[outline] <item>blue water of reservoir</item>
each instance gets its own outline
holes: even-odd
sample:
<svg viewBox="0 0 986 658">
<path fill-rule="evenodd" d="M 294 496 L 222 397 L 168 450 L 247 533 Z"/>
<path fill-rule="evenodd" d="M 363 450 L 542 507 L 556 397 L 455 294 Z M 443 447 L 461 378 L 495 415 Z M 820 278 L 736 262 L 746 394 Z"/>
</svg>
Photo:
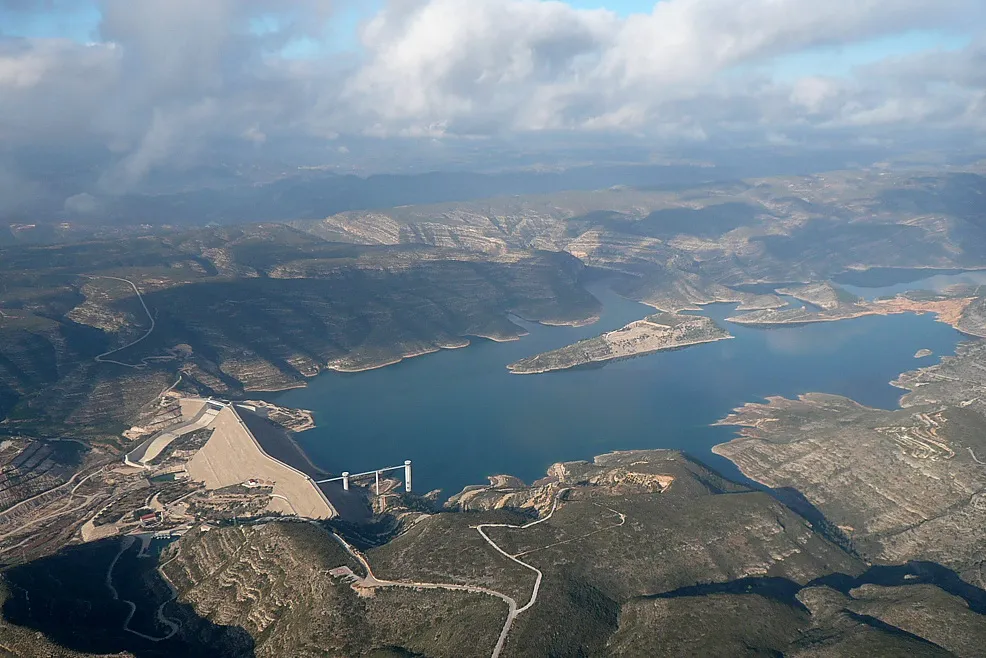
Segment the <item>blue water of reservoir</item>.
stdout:
<svg viewBox="0 0 986 658">
<path fill-rule="evenodd" d="M 709 452 L 712 446 L 731 439 L 736 428 L 709 426 L 738 406 L 774 395 L 792 397 L 809 392 L 839 393 L 871 406 L 894 408 L 904 392 L 888 384 L 902 372 L 936 363 L 941 356 L 953 354 L 963 335 L 929 315 L 904 314 L 773 329 L 748 328 L 723 321 L 734 313 L 732 304 L 713 304 L 702 311 L 728 329 L 735 339 L 649 355 L 594 368 L 535 375 L 512 375 L 504 367 L 515 360 L 614 329 L 654 312 L 650 307 L 617 296 L 602 282 L 589 287 L 605 306 L 600 321 L 587 327 L 550 327 L 520 322 L 531 334 L 510 344 L 477 339 L 468 348 L 443 351 L 359 374 L 326 373 L 310 381 L 308 387 L 267 396 L 281 405 L 313 409 L 318 427 L 297 436 L 314 463 L 331 472 L 371 470 L 414 460 L 414 489 L 419 492 L 440 488 L 446 498 L 468 484 L 486 484 L 487 475 L 506 473 L 531 481 L 543 476 L 553 462 L 586 459 L 613 450 L 667 448 L 681 449 L 731 477 L 742 477 L 731 463 Z M 918 361 L 913 354 L 924 347 L 935 355 Z"/>
<path fill-rule="evenodd" d="M 929 275 L 916 281 L 904 282 L 897 282 L 887 285 L 870 286 L 864 287 L 842 284 L 841 287 L 855 295 L 869 299 L 892 296 L 911 290 L 925 290 L 937 292 L 941 292 L 950 286 L 957 285 L 980 286 L 986 285 L 986 271 L 979 271 L 936 273 L 932 270 Z M 916 269 L 910 271 L 917 273 Z"/>
</svg>

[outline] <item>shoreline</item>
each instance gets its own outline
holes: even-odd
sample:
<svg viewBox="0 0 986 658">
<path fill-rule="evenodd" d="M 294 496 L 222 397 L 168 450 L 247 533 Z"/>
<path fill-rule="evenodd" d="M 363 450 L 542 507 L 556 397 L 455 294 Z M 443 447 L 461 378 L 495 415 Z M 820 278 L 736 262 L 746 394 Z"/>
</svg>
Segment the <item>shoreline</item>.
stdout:
<svg viewBox="0 0 986 658">
<path fill-rule="evenodd" d="M 735 336 L 730 335 L 701 340 L 684 342 L 669 346 L 621 355 L 612 356 L 605 359 L 591 359 L 585 362 L 563 367 L 549 368 L 534 370 L 521 370 L 513 368 L 511 364 L 505 366 L 512 375 L 532 375 L 576 369 L 585 366 L 597 364 L 604 364 L 615 361 L 626 360 L 661 352 L 672 351 L 698 345 L 707 344 L 735 338 Z"/>
<path fill-rule="evenodd" d="M 984 337 L 970 332 L 959 327 L 963 312 L 977 299 L 967 297 L 921 302 L 898 297 L 893 299 L 875 300 L 844 315 L 826 315 L 822 311 L 813 316 L 789 320 L 781 319 L 774 320 L 766 319 L 745 320 L 743 315 L 724 318 L 728 322 L 749 327 L 771 328 L 789 326 L 797 326 L 856 319 L 871 316 L 886 316 L 913 313 L 918 315 L 933 314 L 936 321 L 950 326 L 964 335 L 980 338 Z"/>
<path fill-rule="evenodd" d="M 986 271 L 986 266 L 964 267 L 955 267 L 951 268 L 931 265 L 918 265 L 908 266 L 910 265 L 898 266 L 888 266 L 856 267 L 850 266 L 842 273 L 857 272 L 864 272 L 874 270 L 923 270 L 949 272 L 975 272 Z M 843 273 L 832 275 L 837 276 Z"/>
<path fill-rule="evenodd" d="M 307 382 L 302 381 L 295 384 L 274 388 L 260 388 L 244 387 L 244 393 L 278 393 L 307 387 Z M 310 378 L 317 376 L 317 375 L 306 376 Z"/>
<path fill-rule="evenodd" d="M 716 304 L 737 304 L 736 311 L 747 311 L 751 312 L 782 309 L 790 305 L 786 300 L 783 304 L 775 306 L 744 306 L 744 302 L 738 299 L 726 299 L 718 298 L 702 301 L 698 301 L 686 306 L 676 307 L 672 305 L 666 306 L 659 306 L 653 301 L 638 300 L 618 295 L 624 298 L 652 308 L 659 312 L 675 314 L 704 312 L 706 306 L 710 306 Z"/>
<path fill-rule="evenodd" d="M 346 374 L 354 374 L 376 370 L 401 363 L 406 360 L 437 353 L 447 350 L 465 349 L 473 344 L 469 338 L 463 337 L 464 342 L 460 344 L 450 344 L 438 345 L 431 349 L 409 352 L 385 362 L 356 367 L 348 367 L 340 365 L 326 365 L 323 371 L 331 371 Z M 514 342 L 529 334 L 529 331 L 518 335 L 509 337 L 483 335 L 479 334 L 470 334 L 474 338 L 480 338 L 499 343 Z M 307 387 L 307 383 L 303 383 L 292 388 L 302 388 Z"/>
<path fill-rule="evenodd" d="M 463 349 L 474 344 L 469 338 L 478 338 L 487 340 L 497 343 L 505 343 L 518 341 L 531 333 L 519 327 L 523 331 L 514 335 L 470 334 L 462 337 L 462 343 L 455 343 L 439 344 L 430 349 L 426 349 L 408 352 L 387 361 L 359 366 L 347 366 L 339 364 L 326 364 L 317 372 L 313 374 L 304 374 L 306 379 L 312 379 L 328 371 L 336 372 L 344 374 L 356 374 L 380 369 L 397 364 L 409 359 L 436 353 L 446 350 Z M 599 321 L 601 316 L 595 315 L 587 319 L 566 321 L 530 320 L 517 315 L 522 321 L 549 327 L 579 327 L 591 325 Z M 274 388 L 244 388 L 244 392 L 267 393 L 276 393 L 308 387 L 307 381 L 300 381 L 295 384 Z"/>
<path fill-rule="evenodd" d="M 610 362 L 640 357 L 665 351 L 670 351 L 708 343 L 714 343 L 736 336 L 723 336 L 703 340 L 689 341 L 674 345 L 597 360 L 593 360 L 561 368 L 551 368 L 526 371 L 509 369 L 510 374 L 535 374 L 576 369 L 580 367 L 596 365 L 602 366 Z M 887 300 L 887 303 L 873 303 L 873 308 L 858 309 L 862 312 L 851 317 L 820 318 L 815 321 L 835 321 L 841 319 L 852 319 L 869 315 L 898 315 L 910 312 L 921 314 L 930 312 L 935 313 L 937 320 L 950 324 L 939 319 L 943 309 L 929 308 L 937 302 L 913 302 L 908 299 L 906 305 L 910 308 L 896 308 L 898 300 Z M 338 372 L 353 374 L 381 368 L 398 363 L 406 359 L 433 353 L 445 349 L 459 349 L 471 345 L 473 342 L 464 337 L 462 344 L 457 343 L 442 345 L 425 350 L 416 350 L 386 362 L 345 370 L 341 368 L 332 368 Z M 710 446 L 707 454 L 727 460 L 734 469 L 745 478 L 752 479 L 738 463 L 731 460 L 725 453 L 729 451 L 725 446 L 735 441 L 740 441 L 750 437 L 743 436 L 741 427 L 733 423 L 723 422 L 727 418 L 723 418 L 709 424 L 713 427 L 722 426 L 736 427 L 736 431 L 729 440 Z M 523 335 L 505 337 L 484 336 L 476 335 L 475 338 L 483 338 L 496 342 L 511 342 L 519 340 Z M 897 385 L 896 380 L 887 383 L 896 388 L 903 389 L 895 407 L 900 408 L 900 399 L 906 396 L 910 389 Z M 961 305 L 968 305 L 966 298 L 947 300 L 954 309 L 956 300 Z M 793 325 L 796 323 L 776 323 L 776 326 Z M 544 326 L 558 326 L 540 322 L 536 322 Z M 702 463 L 709 465 L 706 460 L 699 458 Z M 919 304 L 922 308 L 911 308 Z M 909 370 L 905 368 L 901 374 Z"/>
<path fill-rule="evenodd" d="M 584 320 L 561 321 L 545 320 L 538 321 L 521 318 L 525 321 L 543 325 L 543 326 L 554 327 L 573 327 L 578 328 L 593 325 L 601 319 L 601 315 L 597 314 Z"/>
</svg>

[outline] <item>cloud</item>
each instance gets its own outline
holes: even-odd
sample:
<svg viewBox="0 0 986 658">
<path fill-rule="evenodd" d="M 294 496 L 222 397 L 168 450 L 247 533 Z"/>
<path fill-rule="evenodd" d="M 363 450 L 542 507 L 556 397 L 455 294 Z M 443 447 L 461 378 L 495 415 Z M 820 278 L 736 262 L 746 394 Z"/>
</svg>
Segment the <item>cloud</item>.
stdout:
<svg viewBox="0 0 986 658">
<path fill-rule="evenodd" d="M 101 179 L 106 191 L 130 189 L 162 162 L 188 161 L 213 137 L 222 138 L 235 135 L 256 144 L 267 139 L 262 124 L 289 122 L 293 111 L 304 104 L 297 103 L 302 81 L 294 79 L 288 66 L 282 66 L 276 53 L 293 40 L 316 33 L 330 17 L 330 4 L 322 0 L 299 0 L 290 4 L 269 0 L 211 0 L 207 4 L 194 0 L 105 0 L 100 31 L 104 41 L 120 52 L 120 88 L 97 121 L 98 129 L 116 142 L 131 140 L 133 145 L 116 167 Z M 264 19 L 264 31 L 254 30 L 254 21 Z"/>
<path fill-rule="evenodd" d="M 64 203 L 64 210 L 69 213 L 84 215 L 96 212 L 100 207 L 99 201 L 92 195 L 87 193 L 79 193 L 66 199 Z"/>
<path fill-rule="evenodd" d="M 40 184 L 21 175 L 11 163 L 0 160 L 0 211 L 4 212 L 4 219 L 22 221 L 30 218 L 25 211 L 42 196 L 43 190 Z"/>
<path fill-rule="evenodd" d="M 461 2 L 457 0 L 435 0 L 425 3 L 396 2 L 380 13 L 365 27 L 362 38 L 368 61 L 347 82 L 343 98 L 376 118 L 385 129 L 395 126 L 406 131 L 424 126 L 482 132 L 489 125 L 527 129 L 549 127 L 553 110 L 564 110 L 570 93 L 578 93 L 577 80 L 591 74 L 603 52 L 610 48 L 619 28 L 619 20 L 609 11 L 578 11 L 563 3 L 517 0 Z"/>
<path fill-rule="evenodd" d="M 255 124 L 244 131 L 242 134 L 243 139 L 258 145 L 266 142 L 267 138 L 266 134 L 260 129 L 259 125 Z"/>
<path fill-rule="evenodd" d="M 723 95 L 717 77 L 743 66 L 813 47 L 869 39 L 917 27 L 949 27 L 974 14 L 980 17 L 984 12 L 974 0 L 742 0 L 670 0 L 656 4 L 651 14 L 634 14 L 622 20 L 610 12 L 577 10 L 564 3 L 527 0 L 432 0 L 417 3 L 394 2 L 366 27 L 362 37 L 368 60 L 348 81 L 344 97 L 374 122 L 377 131 L 406 132 L 439 126 L 441 132 L 550 129 L 641 130 L 652 124 L 693 123 L 702 117 L 674 117 L 676 104 L 716 91 Z M 736 75 L 731 92 L 743 98 L 748 80 Z M 794 93 L 795 102 L 805 103 L 809 80 Z M 808 99 L 819 110 L 820 98 Z"/>
<path fill-rule="evenodd" d="M 282 55 L 297 40 L 322 40 L 330 30 L 338 2 L 265 0 L 102 0 L 97 42 L 88 45 L 67 40 L 0 38 L 0 150 L 29 146 L 99 145 L 112 163 L 99 174 L 99 193 L 134 190 L 158 170 L 187 168 L 218 156 L 231 143 L 261 151 L 304 140 L 367 136 L 374 138 L 495 139 L 523 135 L 525 145 L 548 133 L 625 135 L 659 144 L 710 142 L 733 134 L 763 145 L 792 146 L 827 140 L 884 140 L 919 127 L 981 134 L 986 128 L 986 40 L 986 3 L 970 0 L 663 0 L 650 12 L 622 17 L 607 10 L 582 10 L 553 0 L 391 0 L 360 29 L 361 51 L 292 59 Z M 769 67 L 773 59 L 815 48 L 855 43 L 916 29 L 941 29 L 978 37 L 967 48 L 886 59 L 842 76 L 812 75 L 793 80 L 774 80 Z M 29 12 L 55 12 L 70 5 L 53 0 L 0 0 L 0 10 Z M 357 141 L 347 140 L 350 158 L 359 156 Z"/>
</svg>

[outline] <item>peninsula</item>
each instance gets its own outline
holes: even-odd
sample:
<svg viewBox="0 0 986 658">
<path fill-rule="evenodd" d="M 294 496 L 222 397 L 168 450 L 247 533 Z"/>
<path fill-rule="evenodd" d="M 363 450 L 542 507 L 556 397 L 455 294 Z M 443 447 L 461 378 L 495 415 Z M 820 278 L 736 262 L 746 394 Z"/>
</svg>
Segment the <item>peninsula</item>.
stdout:
<svg viewBox="0 0 986 658">
<path fill-rule="evenodd" d="M 619 329 L 554 350 L 520 360 L 507 366 L 510 371 L 516 374 L 535 374 L 571 368 L 592 363 L 597 363 L 643 355 L 654 352 L 732 338 L 730 334 L 708 317 L 669 313 L 658 313 L 633 322 Z"/>
<path fill-rule="evenodd" d="M 818 282 L 796 287 L 780 288 L 777 292 L 806 303 L 800 307 L 791 306 L 779 309 L 764 309 L 728 318 L 728 321 L 740 324 L 759 326 L 786 325 L 833 321 L 853 318 L 876 313 L 875 309 L 864 300 L 850 294 L 828 282 Z"/>
<path fill-rule="evenodd" d="M 933 313 L 938 321 L 945 323 L 967 334 L 981 337 L 986 336 L 986 324 L 982 310 L 982 303 L 973 292 L 962 287 L 957 287 L 940 294 L 923 291 L 913 291 L 870 301 L 852 295 L 828 282 L 822 282 L 790 289 L 777 289 L 779 293 L 804 301 L 808 305 L 794 308 L 760 310 L 727 318 L 729 322 L 750 326 L 763 326 L 793 325 L 844 320 L 873 315 L 887 315 L 911 312 L 918 313 Z"/>
</svg>

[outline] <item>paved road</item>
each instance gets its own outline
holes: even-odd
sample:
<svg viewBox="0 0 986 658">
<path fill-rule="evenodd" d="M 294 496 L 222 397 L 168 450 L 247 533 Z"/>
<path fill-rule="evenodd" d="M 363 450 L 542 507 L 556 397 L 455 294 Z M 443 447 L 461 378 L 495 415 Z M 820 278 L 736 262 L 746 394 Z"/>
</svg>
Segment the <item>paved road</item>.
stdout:
<svg viewBox="0 0 986 658">
<path fill-rule="evenodd" d="M 556 493 L 550 512 L 544 517 L 524 525 L 502 524 L 481 524 L 474 527 L 487 543 L 503 556 L 537 574 L 530 599 L 523 607 L 511 609 L 490 658 L 497 658 L 501 653 L 511 627 L 516 617 L 533 606 L 536 602 L 543 576 L 542 572 L 535 567 L 506 552 L 500 547 L 485 533 L 485 529 L 496 527 L 519 529 L 526 529 L 547 521 L 552 517 L 556 510 L 559 498 L 568 489 L 562 489 Z"/>
<path fill-rule="evenodd" d="M 491 658 L 499 658 L 512 625 L 517 616 L 532 607 L 536 603 L 544 573 L 535 567 L 506 552 L 485 533 L 486 528 L 498 527 L 516 529 L 526 529 L 547 521 L 553 516 L 557 508 L 559 497 L 568 489 L 562 489 L 556 493 L 550 512 L 542 518 L 523 525 L 503 524 L 481 524 L 474 527 L 488 544 L 506 558 L 537 574 L 530 599 L 524 606 L 518 607 L 516 600 L 505 594 L 486 588 L 467 585 L 383 580 L 376 578 L 366 558 L 337 534 L 333 533 L 334 537 L 350 555 L 362 565 L 367 575 L 359 580 L 360 586 L 372 588 L 381 587 L 406 587 L 420 589 L 440 589 L 464 591 L 489 595 L 504 601 L 508 606 L 508 614 L 503 627 L 491 654 Z M 625 516 L 613 510 L 621 516 L 621 526 L 625 521 Z"/>
<path fill-rule="evenodd" d="M 99 275 L 83 275 L 90 279 L 99 278 L 119 281 L 129 284 L 134 291 L 146 314 L 150 322 L 147 332 L 135 340 L 121 347 L 103 353 L 95 357 L 95 361 L 101 363 L 110 363 L 136 369 L 141 369 L 147 366 L 144 361 L 138 364 L 131 364 L 105 358 L 111 355 L 133 346 L 141 342 L 151 335 L 155 328 L 156 322 L 143 299 L 137 286 L 130 280 L 118 277 Z"/>
<path fill-rule="evenodd" d="M 129 625 L 137 609 L 136 604 L 128 600 L 121 599 L 118 592 L 112 582 L 113 571 L 122 554 L 131 547 L 137 539 L 133 536 L 126 536 L 121 543 L 120 549 L 110 564 L 106 576 L 105 583 L 111 594 L 113 600 L 120 600 L 129 607 L 129 612 L 122 626 L 123 630 L 152 642 L 161 642 L 169 639 L 177 633 L 180 627 L 177 623 L 164 616 L 163 611 L 164 606 L 173 599 L 166 601 L 159 606 L 156 612 L 156 620 L 170 629 L 163 637 L 154 637 L 132 629 Z M 178 595 L 169 580 L 165 579 L 170 588 L 173 595 Z"/>
<path fill-rule="evenodd" d="M 124 461 L 127 465 L 148 468 L 147 464 L 156 458 L 175 440 L 194 431 L 207 427 L 215 418 L 219 412 L 206 402 L 192 418 L 157 432 L 144 441 L 136 448 L 125 454 Z"/>
<path fill-rule="evenodd" d="M 517 612 L 517 601 L 509 596 L 493 590 L 477 586 L 454 584 L 382 580 L 375 577 L 368 562 L 360 552 L 350 545 L 338 534 L 333 533 L 334 537 L 350 555 L 362 565 L 367 575 L 358 581 L 360 586 L 370 588 L 393 587 L 402 587 L 416 589 L 441 589 L 484 594 L 495 597 L 505 602 L 508 606 L 508 620 L 493 652 L 490 658 L 496 658 L 502 649 L 503 641 Z"/>
<path fill-rule="evenodd" d="M 296 509 L 289 499 L 283 495 L 271 493 L 270 496 L 273 498 L 277 498 L 283 500 L 288 504 L 291 509 L 293 514 L 297 516 L 299 515 Z"/>
<path fill-rule="evenodd" d="M 71 477 L 67 482 L 35 495 L 27 499 L 20 501 L 14 505 L 0 512 L 0 517 L 4 516 L 21 506 L 48 495 L 73 484 L 76 479 L 83 473 L 80 471 Z M 76 490 L 87 480 L 103 470 L 106 466 L 103 466 L 88 474 L 73 487 L 69 495 L 75 494 Z"/>
</svg>

